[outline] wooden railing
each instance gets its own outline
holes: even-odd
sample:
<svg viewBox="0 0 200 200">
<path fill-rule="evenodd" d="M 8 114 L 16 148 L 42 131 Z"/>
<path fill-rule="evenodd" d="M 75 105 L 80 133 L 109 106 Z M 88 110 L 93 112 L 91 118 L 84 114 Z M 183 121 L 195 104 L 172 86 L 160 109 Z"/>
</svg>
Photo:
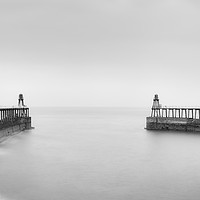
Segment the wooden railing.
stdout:
<svg viewBox="0 0 200 200">
<path fill-rule="evenodd" d="M 179 118 L 196 119 L 200 119 L 200 108 L 152 108 L 151 115 L 151 117 L 163 117 L 168 118 L 170 117 L 175 118 Z"/>
<path fill-rule="evenodd" d="M 29 108 L 0 108 L 0 121 L 1 123 L 7 121 L 15 121 L 17 119 L 21 118 L 25 118 L 29 117 Z"/>
</svg>

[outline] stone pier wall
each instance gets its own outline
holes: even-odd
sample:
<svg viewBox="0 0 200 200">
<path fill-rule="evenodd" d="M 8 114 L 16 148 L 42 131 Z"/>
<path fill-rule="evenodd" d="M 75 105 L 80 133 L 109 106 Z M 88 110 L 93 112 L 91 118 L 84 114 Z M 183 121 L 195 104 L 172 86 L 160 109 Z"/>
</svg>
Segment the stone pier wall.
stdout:
<svg viewBox="0 0 200 200">
<path fill-rule="evenodd" d="M 5 123 L 0 122 L 0 142 L 4 140 L 10 136 L 14 135 L 24 130 L 27 130 L 32 128 L 31 125 L 31 117 L 23 117 L 25 118 L 21 118 L 17 120 L 11 122 L 11 121 L 6 123 L 4 122 Z"/>
<path fill-rule="evenodd" d="M 146 129 L 149 130 L 170 130 L 185 131 L 189 131 L 200 132 L 200 119 L 181 118 L 166 117 L 147 117 L 146 120 Z"/>
</svg>

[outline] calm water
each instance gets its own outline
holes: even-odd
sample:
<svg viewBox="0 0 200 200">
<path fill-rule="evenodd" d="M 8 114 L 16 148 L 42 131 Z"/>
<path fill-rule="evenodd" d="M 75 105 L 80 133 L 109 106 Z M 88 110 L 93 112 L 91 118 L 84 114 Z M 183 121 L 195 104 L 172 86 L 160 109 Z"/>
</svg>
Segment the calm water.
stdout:
<svg viewBox="0 0 200 200">
<path fill-rule="evenodd" d="M 149 115 L 149 110 L 128 108 L 31 108 L 32 119 L 35 130 L 27 131 L 8 140 L 0 145 L 0 199 L 5 200 L 121 200 L 180 200 L 199 199 L 200 193 L 200 134 L 191 134 L 172 132 L 149 132 L 144 129 L 145 123 L 145 116 Z"/>
</svg>

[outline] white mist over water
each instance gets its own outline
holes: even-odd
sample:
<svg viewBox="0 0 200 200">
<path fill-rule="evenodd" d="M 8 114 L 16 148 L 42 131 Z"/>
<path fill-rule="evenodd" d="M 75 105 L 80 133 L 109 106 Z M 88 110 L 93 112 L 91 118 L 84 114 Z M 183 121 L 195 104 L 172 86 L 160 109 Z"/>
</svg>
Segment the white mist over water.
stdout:
<svg viewBox="0 0 200 200">
<path fill-rule="evenodd" d="M 30 131 L 26 131 L 0 144 L 0 199 L 11 200 L 47 200 L 52 199 L 83 200 L 122 200 L 126 199 L 149 200 L 153 200 L 157 199 L 162 200 L 178 200 L 199 199 L 200 173 L 199 175 L 200 161 L 200 135 L 192 133 L 148 131 L 144 130 L 145 122 L 145 117 L 149 115 L 149 110 L 129 108 L 31 108 L 33 125 L 37 128 Z"/>
</svg>

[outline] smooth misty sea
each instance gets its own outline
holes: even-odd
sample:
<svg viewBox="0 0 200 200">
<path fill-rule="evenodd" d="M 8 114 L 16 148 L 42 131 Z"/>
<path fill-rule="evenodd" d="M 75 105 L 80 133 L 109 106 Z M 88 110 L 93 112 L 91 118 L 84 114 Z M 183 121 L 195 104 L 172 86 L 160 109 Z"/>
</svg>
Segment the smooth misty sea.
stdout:
<svg viewBox="0 0 200 200">
<path fill-rule="evenodd" d="M 27 131 L 15 136 L 0 144 L 0 200 L 191 200 L 196 200 L 200 198 L 200 134 L 176 132 L 170 132 L 148 131 L 144 129 L 145 125 L 145 117 L 150 114 L 150 109 L 134 108 L 31 108 L 32 124 L 36 129 Z"/>
</svg>

